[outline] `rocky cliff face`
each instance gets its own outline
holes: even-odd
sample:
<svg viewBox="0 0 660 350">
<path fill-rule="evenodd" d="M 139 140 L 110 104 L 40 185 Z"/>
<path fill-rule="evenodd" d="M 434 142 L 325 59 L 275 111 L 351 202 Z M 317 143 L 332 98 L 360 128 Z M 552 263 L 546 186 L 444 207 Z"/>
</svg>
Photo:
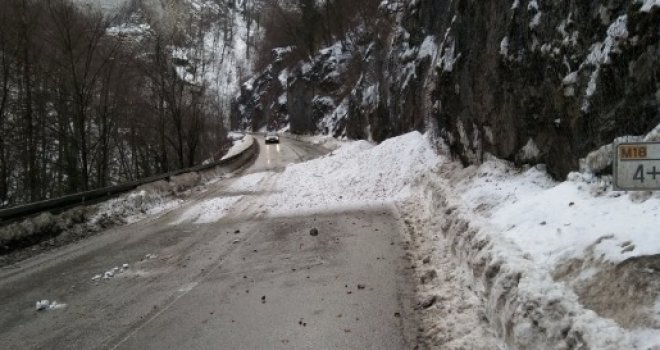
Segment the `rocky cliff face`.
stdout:
<svg viewBox="0 0 660 350">
<path fill-rule="evenodd" d="M 259 128 L 268 124 L 273 130 L 289 126 L 294 133 L 322 133 L 378 141 L 412 130 L 431 130 L 449 143 L 453 153 L 466 164 L 480 162 L 486 152 L 519 163 L 545 163 L 553 177 L 562 178 L 578 167 L 578 160 L 592 150 L 609 143 L 619 136 L 644 134 L 660 123 L 660 2 L 656 0 L 611 0 L 606 2 L 519 0 L 480 1 L 476 0 L 408 0 L 382 2 L 380 10 L 384 18 L 376 28 L 364 28 L 333 47 L 323 50 L 314 58 L 291 67 L 280 67 L 276 62 L 259 76 L 246 83 L 234 104 L 233 126 Z"/>
</svg>

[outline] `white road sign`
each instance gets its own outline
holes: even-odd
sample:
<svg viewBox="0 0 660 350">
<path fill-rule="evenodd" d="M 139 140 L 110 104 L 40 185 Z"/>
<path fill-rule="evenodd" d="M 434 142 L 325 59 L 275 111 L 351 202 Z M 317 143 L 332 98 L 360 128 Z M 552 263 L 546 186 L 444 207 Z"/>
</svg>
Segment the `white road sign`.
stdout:
<svg viewBox="0 0 660 350">
<path fill-rule="evenodd" d="M 616 145 L 615 151 L 614 178 L 614 188 L 617 190 L 660 190 L 660 142 L 640 142 L 638 143 L 623 143 Z"/>
</svg>

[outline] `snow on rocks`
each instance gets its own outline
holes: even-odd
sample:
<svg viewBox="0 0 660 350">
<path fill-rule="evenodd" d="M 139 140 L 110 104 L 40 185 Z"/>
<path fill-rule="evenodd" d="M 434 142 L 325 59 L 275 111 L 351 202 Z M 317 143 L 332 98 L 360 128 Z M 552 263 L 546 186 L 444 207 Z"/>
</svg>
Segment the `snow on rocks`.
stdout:
<svg viewBox="0 0 660 350">
<path fill-rule="evenodd" d="M 660 0 L 636 0 L 637 3 L 642 3 L 642 7 L 640 8 L 640 12 L 649 12 L 655 7 L 660 7 Z"/>
<path fill-rule="evenodd" d="M 607 65 L 611 63 L 610 53 L 618 51 L 620 43 L 627 38 L 629 34 L 627 29 L 628 15 L 622 15 L 615 20 L 608 28 L 606 37 L 603 42 L 598 42 L 593 44 L 590 52 L 585 61 L 581 64 L 580 69 L 586 66 L 590 66 L 594 67 L 585 93 L 585 98 L 582 109 L 584 112 L 588 112 L 591 104 L 590 99 L 595 93 L 601 70 L 601 65 Z"/>
</svg>

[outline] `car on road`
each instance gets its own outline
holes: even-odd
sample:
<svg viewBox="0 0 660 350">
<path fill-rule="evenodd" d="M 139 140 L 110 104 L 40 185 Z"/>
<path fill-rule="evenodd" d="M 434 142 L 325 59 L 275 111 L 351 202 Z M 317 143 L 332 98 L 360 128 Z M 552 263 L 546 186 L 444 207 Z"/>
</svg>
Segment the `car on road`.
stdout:
<svg viewBox="0 0 660 350">
<path fill-rule="evenodd" d="M 277 134 L 273 132 L 270 132 L 266 134 L 265 141 L 266 144 L 275 143 L 279 143 L 279 138 Z"/>
</svg>

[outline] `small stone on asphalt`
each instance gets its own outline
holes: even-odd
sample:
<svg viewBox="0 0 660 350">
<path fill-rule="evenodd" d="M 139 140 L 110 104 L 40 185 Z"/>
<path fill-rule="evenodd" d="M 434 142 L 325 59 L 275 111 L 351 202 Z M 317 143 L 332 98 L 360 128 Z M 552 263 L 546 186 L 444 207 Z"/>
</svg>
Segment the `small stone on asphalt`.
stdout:
<svg viewBox="0 0 660 350">
<path fill-rule="evenodd" d="M 428 298 L 419 304 L 417 309 L 427 309 L 434 305 L 435 304 L 437 300 L 437 295 L 436 297 L 435 295 Z"/>
</svg>

